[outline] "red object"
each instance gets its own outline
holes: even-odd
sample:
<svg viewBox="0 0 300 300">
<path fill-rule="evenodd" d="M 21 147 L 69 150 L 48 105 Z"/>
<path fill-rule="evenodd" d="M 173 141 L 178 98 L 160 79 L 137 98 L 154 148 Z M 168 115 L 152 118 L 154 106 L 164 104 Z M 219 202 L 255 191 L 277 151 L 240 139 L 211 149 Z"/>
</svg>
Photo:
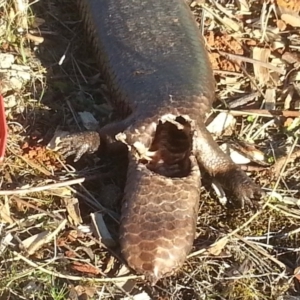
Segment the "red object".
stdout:
<svg viewBox="0 0 300 300">
<path fill-rule="evenodd" d="M 3 161 L 6 147 L 7 135 L 7 126 L 5 113 L 4 102 L 3 98 L 0 94 L 0 162 L 2 162 Z"/>
</svg>

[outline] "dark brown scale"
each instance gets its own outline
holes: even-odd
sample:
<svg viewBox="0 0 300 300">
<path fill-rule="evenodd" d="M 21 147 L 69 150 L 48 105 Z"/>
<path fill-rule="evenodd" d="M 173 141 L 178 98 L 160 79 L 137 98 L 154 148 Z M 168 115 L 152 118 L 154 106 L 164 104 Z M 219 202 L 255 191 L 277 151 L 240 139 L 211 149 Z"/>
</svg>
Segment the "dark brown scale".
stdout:
<svg viewBox="0 0 300 300">
<path fill-rule="evenodd" d="M 75 153 L 78 160 L 84 152 L 93 152 L 100 141 L 99 137 L 114 136 L 122 131 L 126 137 L 126 143 L 130 145 L 127 179 L 124 195 L 120 228 L 120 237 L 121 251 L 129 266 L 137 272 L 145 275 L 153 284 L 161 278 L 172 274 L 181 267 L 192 247 L 194 239 L 200 194 L 200 172 L 198 163 L 202 165 L 210 175 L 219 180 L 235 197 L 242 204 L 247 203 L 251 204 L 250 198 L 260 193 L 260 189 L 220 149 L 204 126 L 205 114 L 209 111 L 214 100 L 215 85 L 212 70 L 202 37 L 192 14 L 184 0 L 78 0 L 79 8 L 82 14 L 87 32 L 95 51 L 101 73 L 109 88 L 111 95 L 111 101 L 124 120 L 104 127 L 98 132 L 76 134 L 62 140 L 65 154 Z M 149 150 L 155 150 L 156 154 L 150 161 L 135 150 L 137 143 Z M 164 119 L 168 115 L 172 116 L 175 123 Z"/>
</svg>

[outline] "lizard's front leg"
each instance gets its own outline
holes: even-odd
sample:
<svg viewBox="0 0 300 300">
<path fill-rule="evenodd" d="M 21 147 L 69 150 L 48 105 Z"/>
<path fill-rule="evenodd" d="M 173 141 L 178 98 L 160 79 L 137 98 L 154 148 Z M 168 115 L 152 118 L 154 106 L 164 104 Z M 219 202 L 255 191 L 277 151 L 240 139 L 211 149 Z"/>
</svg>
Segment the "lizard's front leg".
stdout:
<svg viewBox="0 0 300 300">
<path fill-rule="evenodd" d="M 90 154 L 96 152 L 99 148 L 102 143 L 108 144 L 116 142 L 115 137 L 118 133 L 125 131 L 134 121 L 133 115 L 131 115 L 123 120 L 108 124 L 97 131 L 88 131 L 76 133 L 73 133 L 61 138 L 60 142 L 58 144 L 59 150 L 57 151 L 65 157 L 68 157 L 75 154 L 74 162 L 78 161 L 84 153 Z"/>
</svg>

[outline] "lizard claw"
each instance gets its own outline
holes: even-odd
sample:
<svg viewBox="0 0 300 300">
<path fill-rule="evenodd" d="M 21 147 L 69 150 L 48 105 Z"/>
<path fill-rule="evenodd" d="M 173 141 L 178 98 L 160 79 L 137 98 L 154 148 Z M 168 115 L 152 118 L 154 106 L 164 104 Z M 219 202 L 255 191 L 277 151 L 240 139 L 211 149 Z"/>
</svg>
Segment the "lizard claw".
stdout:
<svg viewBox="0 0 300 300">
<path fill-rule="evenodd" d="M 88 131 L 86 132 L 77 133 L 73 134 L 70 134 L 62 138 L 58 146 L 61 148 L 57 151 L 65 158 L 66 158 L 72 155 L 75 155 L 74 162 L 78 161 L 82 156 L 82 155 L 86 153 L 90 154 L 96 152 L 100 145 L 100 137 L 98 133 L 94 131 Z"/>
<path fill-rule="evenodd" d="M 264 195 L 264 191 L 249 178 L 240 168 L 236 167 L 225 174 L 226 175 L 220 181 L 225 189 L 229 190 L 233 197 L 235 202 L 242 208 L 246 206 L 253 208 L 258 206 L 257 200 L 258 200 Z"/>
</svg>

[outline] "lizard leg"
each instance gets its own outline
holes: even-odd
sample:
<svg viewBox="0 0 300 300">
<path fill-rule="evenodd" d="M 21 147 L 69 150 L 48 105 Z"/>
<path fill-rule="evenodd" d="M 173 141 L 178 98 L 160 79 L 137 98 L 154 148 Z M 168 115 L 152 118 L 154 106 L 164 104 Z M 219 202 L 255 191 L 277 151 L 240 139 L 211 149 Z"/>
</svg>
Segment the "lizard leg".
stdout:
<svg viewBox="0 0 300 300">
<path fill-rule="evenodd" d="M 223 188 L 228 191 L 234 196 L 235 200 L 239 202 L 242 208 L 246 204 L 253 206 L 251 199 L 253 199 L 263 194 L 263 191 L 242 171 L 240 167 L 233 162 L 230 157 L 221 150 L 203 123 L 199 126 L 194 139 L 194 150 L 198 163 L 203 166 L 210 175 L 219 181 Z"/>
<path fill-rule="evenodd" d="M 97 131 L 87 131 L 83 132 L 73 133 L 61 138 L 59 145 L 57 145 L 61 148 L 57 151 L 65 157 L 68 157 L 72 155 L 75 155 L 74 161 L 78 161 L 82 156 L 82 155 L 86 153 L 90 154 L 96 152 L 100 146 L 104 141 L 104 144 L 108 145 L 115 142 L 115 135 L 125 130 L 133 123 L 134 119 L 133 115 L 131 115 L 123 120 L 112 123 L 107 125 L 103 127 Z"/>
</svg>

